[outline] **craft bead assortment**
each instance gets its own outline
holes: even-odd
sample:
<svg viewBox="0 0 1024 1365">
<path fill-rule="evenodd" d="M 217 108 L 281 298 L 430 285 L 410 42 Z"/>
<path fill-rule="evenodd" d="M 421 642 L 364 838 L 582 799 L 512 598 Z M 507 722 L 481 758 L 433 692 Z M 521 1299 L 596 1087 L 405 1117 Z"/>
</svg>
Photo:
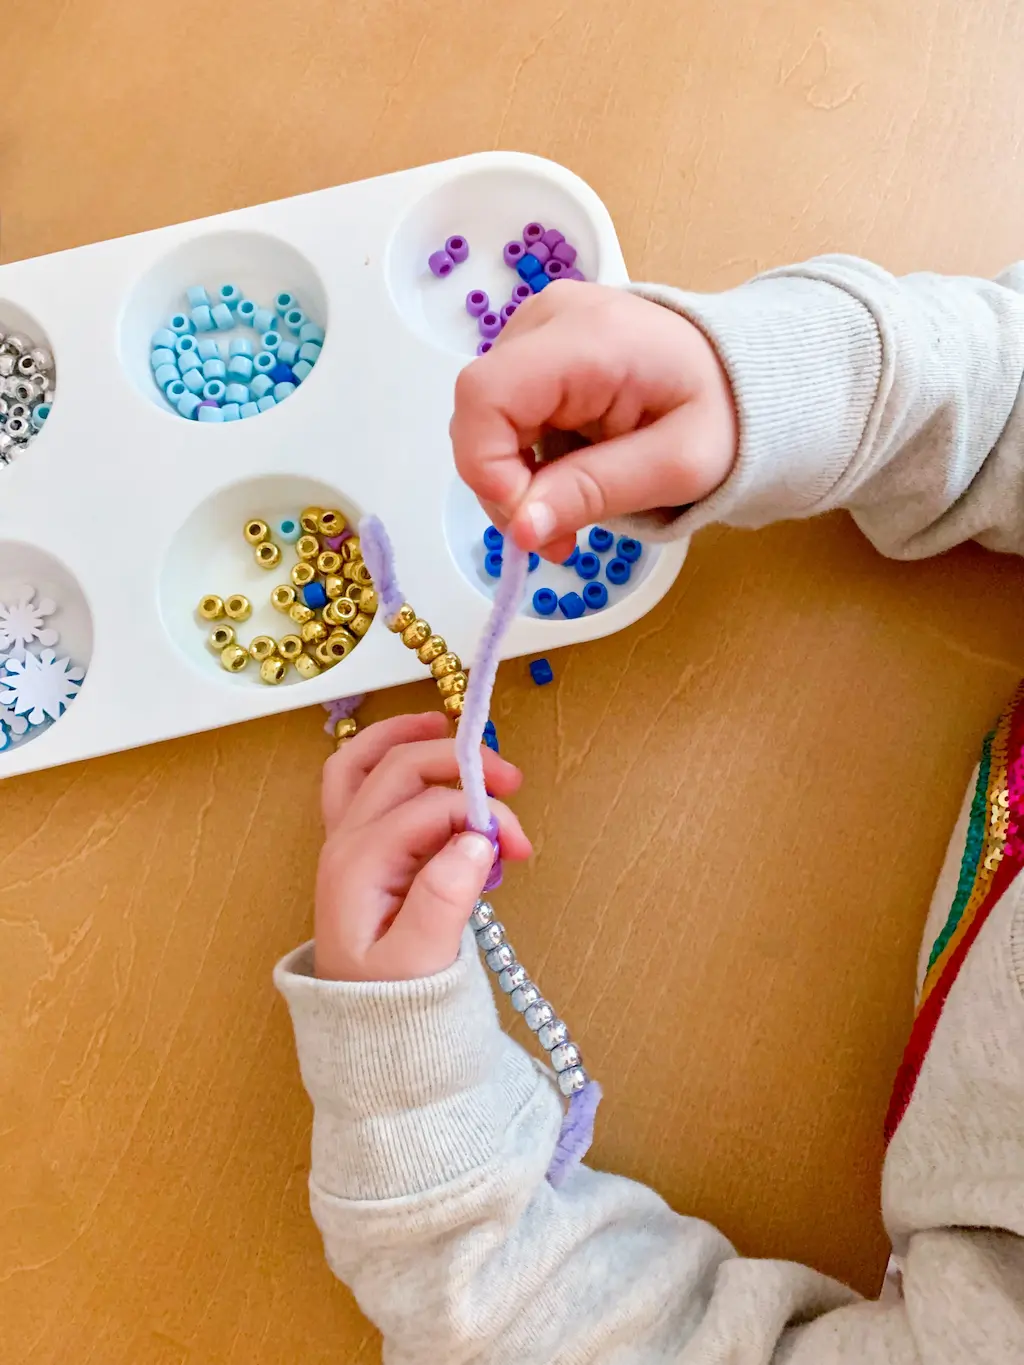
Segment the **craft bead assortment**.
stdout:
<svg viewBox="0 0 1024 1365">
<path fill-rule="evenodd" d="M 7 328 L 0 310 L 0 466 L 9 465 L 21 455 L 41 431 L 50 414 L 55 395 L 56 380 L 54 358 L 48 347 L 37 343 L 29 336 L 17 330 Z"/>
</svg>

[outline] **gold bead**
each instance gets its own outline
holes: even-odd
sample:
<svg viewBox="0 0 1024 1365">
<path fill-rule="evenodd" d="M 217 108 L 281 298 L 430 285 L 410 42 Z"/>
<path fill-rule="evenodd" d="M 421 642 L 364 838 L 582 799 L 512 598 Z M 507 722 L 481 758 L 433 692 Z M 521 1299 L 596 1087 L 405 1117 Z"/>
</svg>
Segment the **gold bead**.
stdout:
<svg viewBox="0 0 1024 1365">
<path fill-rule="evenodd" d="M 303 642 L 297 634 L 289 634 L 282 637 L 277 644 L 277 652 L 284 661 L 289 662 L 295 661 L 303 651 Z"/>
<path fill-rule="evenodd" d="M 361 543 L 359 536 L 352 536 L 342 543 L 341 552 L 343 560 L 348 561 L 354 561 L 362 558 Z"/>
<path fill-rule="evenodd" d="M 220 663 L 225 670 L 234 673 L 239 672 L 245 668 L 249 661 L 249 652 L 240 645 L 232 643 L 220 652 Z"/>
<path fill-rule="evenodd" d="M 348 624 L 348 628 L 352 634 L 359 638 L 364 637 L 372 624 L 372 618 L 362 613 L 357 613 Z"/>
<path fill-rule="evenodd" d="M 283 659 L 276 655 L 271 655 L 262 662 L 260 668 L 260 677 L 262 682 L 269 685 L 277 685 L 283 681 L 287 672 L 287 665 Z"/>
<path fill-rule="evenodd" d="M 354 584 L 349 594 L 351 600 L 355 602 L 366 615 L 374 615 L 378 607 L 378 599 L 376 593 L 371 586 Z"/>
<path fill-rule="evenodd" d="M 321 671 L 320 666 L 312 656 L 303 652 L 294 661 L 294 666 L 301 678 L 308 680 L 319 675 Z"/>
<path fill-rule="evenodd" d="M 252 519 L 245 524 L 243 535 L 249 544 L 255 546 L 266 540 L 269 535 L 269 528 L 266 522 L 259 519 Z"/>
<path fill-rule="evenodd" d="M 197 613 L 203 620 L 212 621 L 220 619 L 224 614 L 224 602 L 218 595 L 210 594 L 202 598 L 197 608 Z"/>
<path fill-rule="evenodd" d="M 432 633 L 430 625 L 424 620 L 417 617 L 402 633 L 402 641 L 409 649 L 417 649 L 429 639 Z"/>
<path fill-rule="evenodd" d="M 344 659 L 355 647 L 357 642 L 355 638 L 344 629 L 339 628 L 333 631 L 323 646 L 334 660 Z M 318 650 L 322 647 L 318 646 Z"/>
<path fill-rule="evenodd" d="M 313 610 L 302 602 L 297 601 L 289 608 L 288 615 L 297 625 L 303 625 L 312 620 L 315 614 Z"/>
<path fill-rule="evenodd" d="M 298 588 L 305 587 L 315 579 L 316 573 L 314 566 L 310 562 L 301 561 L 294 565 L 291 571 L 291 578 L 294 585 Z"/>
<path fill-rule="evenodd" d="M 261 663 L 277 653 L 277 642 L 270 636 L 262 635 L 253 638 L 249 646 L 249 652 L 252 659 Z"/>
<path fill-rule="evenodd" d="M 315 535 L 305 534 L 295 544 L 295 550 L 299 559 L 306 561 L 314 561 L 320 552 L 320 545 Z"/>
<path fill-rule="evenodd" d="M 276 586 L 271 595 L 271 603 L 279 611 L 287 613 L 296 600 L 297 592 L 294 585 L 289 584 Z"/>
<path fill-rule="evenodd" d="M 274 568 L 281 560 L 281 550 L 275 543 L 266 540 L 261 542 L 255 547 L 254 556 L 258 566 L 265 569 Z"/>
<path fill-rule="evenodd" d="M 324 550 L 317 557 L 316 564 L 319 572 L 326 575 L 337 575 L 342 565 L 341 556 L 332 550 Z"/>
<path fill-rule="evenodd" d="M 433 634 L 426 642 L 419 647 L 417 654 L 419 661 L 424 664 L 430 664 L 437 658 L 448 651 L 448 647 L 444 638 Z"/>
<path fill-rule="evenodd" d="M 354 576 L 356 565 L 362 561 L 345 561 L 342 566 L 342 575 L 344 579 L 354 582 Z"/>
<path fill-rule="evenodd" d="M 406 603 L 401 606 L 393 619 L 387 623 L 388 629 L 395 633 L 401 633 L 416 620 L 416 615 L 410 604 Z"/>
<path fill-rule="evenodd" d="M 353 738 L 358 732 L 358 723 L 354 717 L 344 717 L 337 721 L 334 728 L 334 737 L 336 741 L 340 741 Z"/>
<path fill-rule="evenodd" d="M 242 594 L 233 594 L 224 601 L 224 609 L 227 616 L 234 621 L 243 621 L 248 619 L 252 610 L 251 603 L 247 597 Z"/>
<path fill-rule="evenodd" d="M 235 632 L 233 627 L 225 624 L 215 627 L 208 637 L 208 646 L 218 653 L 235 642 Z"/>
<path fill-rule="evenodd" d="M 437 685 L 442 698 L 453 694 L 466 691 L 468 683 L 468 675 L 461 670 L 437 679 Z"/>
<path fill-rule="evenodd" d="M 335 574 L 328 574 L 324 581 L 325 590 L 329 599 L 333 600 L 341 597 L 345 592 L 346 585 L 344 579 Z"/>
<path fill-rule="evenodd" d="M 340 656 L 331 652 L 329 641 L 325 641 L 315 647 L 313 654 L 315 661 L 320 665 L 321 669 L 329 669 L 339 662 Z"/>
<path fill-rule="evenodd" d="M 302 513 L 299 519 L 303 532 L 312 535 L 317 535 L 319 528 L 319 519 L 322 513 L 322 509 L 315 507 L 308 507 Z"/>
<path fill-rule="evenodd" d="M 465 694 L 461 692 L 455 692 L 444 698 L 444 709 L 449 718 L 456 720 L 462 715 L 465 702 Z"/>
<path fill-rule="evenodd" d="M 364 561 L 360 560 L 353 563 L 351 577 L 357 584 L 367 586 L 372 586 L 372 577 L 368 568 Z"/>
<path fill-rule="evenodd" d="M 346 597 L 329 601 L 323 609 L 323 619 L 332 625 L 338 626 L 344 625 L 353 620 L 358 613 L 357 605 Z"/>
<path fill-rule="evenodd" d="M 346 518 L 337 509 L 324 509 L 318 519 L 318 531 L 320 535 L 333 538 L 341 534 L 346 528 Z"/>
<path fill-rule="evenodd" d="M 311 619 L 302 626 L 300 634 L 305 644 L 318 644 L 327 639 L 331 632 L 328 626 L 322 620 Z"/>
<path fill-rule="evenodd" d="M 440 656 L 431 663 L 430 668 L 433 678 L 439 679 L 458 671 L 463 667 L 457 654 L 450 652 Z"/>
</svg>

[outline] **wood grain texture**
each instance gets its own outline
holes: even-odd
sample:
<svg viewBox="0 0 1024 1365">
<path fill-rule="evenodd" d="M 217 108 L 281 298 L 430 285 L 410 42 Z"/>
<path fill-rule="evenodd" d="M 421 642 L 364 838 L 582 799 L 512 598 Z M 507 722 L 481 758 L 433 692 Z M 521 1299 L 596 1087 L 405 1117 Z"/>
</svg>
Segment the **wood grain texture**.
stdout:
<svg viewBox="0 0 1024 1365">
<path fill-rule="evenodd" d="M 519 807 L 539 853 L 501 894 L 519 949 L 567 1013 L 608 1093 L 595 1158 L 657 1185 L 678 1208 L 716 1220 L 746 1253 L 804 1259 L 871 1292 L 887 1254 L 877 1212 L 882 1113 L 910 1014 L 913 965 L 932 880 L 981 736 L 1024 668 L 1021 567 L 971 550 L 918 566 L 882 562 L 842 516 L 753 534 L 702 534 L 668 600 L 626 635 L 555 655 L 556 686 L 534 689 L 522 663 L 502 668 L 495 711 L 503 748 L 529 775 Z M 842 248 L 894 267 L 991 272 L 1023 252 L 1024 183 L 1015 172 L 1024 113 L 1019 67 L 1024 11 L 1006 0 L 970 7 L 947 0 L 779 0 L 521 2 L 515 10 L 458 0 L 251 0 L 247 5 L 158 7 L 129 0 L 57 0 L 33 8 L 32 37 L 5 66 L 0 122 L 3 260 L 42 253 L 483 148 L 510 147 L 551 155 L 586 177 L 610 205 L 633 275 L 719 289 L 776 262 Z M 326 1269 L 305 1202 L 308 1126 L 284 1009 L 269 985 L 273 960 L 309 933 L 323 713 L 301 712 L 4 784 L 0 844 L 0 1327 L 5 1365 L 312 1365 L 377 1361 L 380 1343 Z M 428 684 L 373 698 L 370 715 L 436 704 Z"/>
</svg>

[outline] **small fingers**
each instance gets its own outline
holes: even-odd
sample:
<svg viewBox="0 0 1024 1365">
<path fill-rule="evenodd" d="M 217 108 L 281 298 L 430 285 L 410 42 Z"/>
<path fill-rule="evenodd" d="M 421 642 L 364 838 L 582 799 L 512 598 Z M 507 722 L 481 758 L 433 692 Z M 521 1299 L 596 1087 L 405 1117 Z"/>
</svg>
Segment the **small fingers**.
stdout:
<svg viewBox="0 0 1024 1365">
<path fill-rule="evenodd" d="M 453 739 L 446 738 L 407 743 L 393 747 L 365 777 L 348 810 L 348 822 L 355 826 L 370 825 L 428 788 L 455 783 L 460 774 Z M 485 746 L 482 750 L 485 783 L 490 794 L 502 798 L 512 795 L 521 785 L 522 775 L 516 767 Z"/>
<path fill-rule="evenodd" d="M 324 767 L 322 791 L 322 812 L 326 833 L 330 834 L 346 815 L 353 799 L 366 777 L 396 745 L 439 738 L 447 733 L 447 720 L 439 711 L 393 717 L 370 726 L 360 732 L 327 760 Z"/>
</svg>

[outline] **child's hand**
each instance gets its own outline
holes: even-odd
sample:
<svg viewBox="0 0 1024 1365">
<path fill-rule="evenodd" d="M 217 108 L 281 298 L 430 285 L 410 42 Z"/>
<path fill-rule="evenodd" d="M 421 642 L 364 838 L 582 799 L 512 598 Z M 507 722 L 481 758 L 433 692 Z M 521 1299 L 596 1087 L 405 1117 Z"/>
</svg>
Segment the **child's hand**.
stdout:
<svg viewBox="0 0 1024 1365">
<path fill-rule="evenodd" d="M 319 864 L 315 924 L 315 968 L 319 978 L 348 981 L 405 980 L 437 974 L 457 958 L 461 936 L 488 874 L 494 853 L 487 838 L 465 832 L 464 794 L 445 785 L 459 779 L 454 746 L 442 713 L 399 716 L 367 728 L 326 762 L 323 786 L 323 809 L 326 837 Z M 515 816 L 498 801 L 493 802 L 503 859 L 524 860 L 532 849 Z M 483 753 L 487 789 L 497 796 L 510 796 L 520 785 L 521 773 L 489 748 Z"/>
<path fill-rule="evenodd" d="M 704 497 L 726 479 L 737 452 L 737 423 L 730 385 L 713 347 L 695 326 L 671 310 L 617 289 L 568 281 L 550 286 L 515 313 L 494 349 L 462 371 L 456 385 L 451 434 L 457 468 L 499 528 L 509 527 L 517 543 L 559 563 L 571 552 L 576 531 L 589 523 L 628 513 L 682 505 Z M 547 428 L 582 431 L 599 443 L 536 469 L 530 449 Z"/>
</svg>

